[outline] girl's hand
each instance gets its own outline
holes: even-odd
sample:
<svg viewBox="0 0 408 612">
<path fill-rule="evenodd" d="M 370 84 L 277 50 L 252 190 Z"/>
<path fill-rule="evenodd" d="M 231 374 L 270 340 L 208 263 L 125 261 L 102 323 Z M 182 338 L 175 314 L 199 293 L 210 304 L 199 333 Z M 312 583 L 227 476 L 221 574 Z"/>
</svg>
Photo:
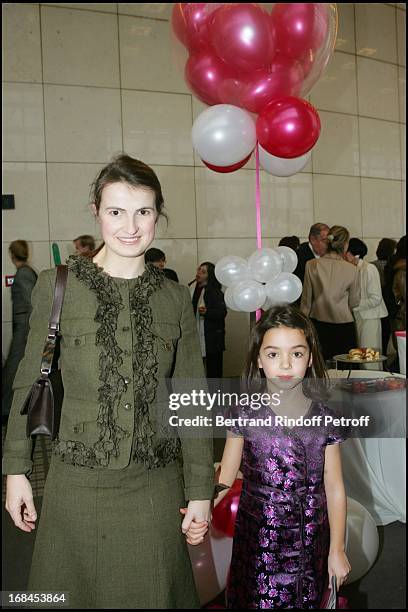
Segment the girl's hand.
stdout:
<svg viewBox="0 0 408 612">
<path fill-rule="evenodd" d="M 197 501 L 189 501 L 187 509 L 181 507 L 180 512 L 185 515 L 182 525 L 182 531 L 186 536 L 187 541 L 189 544 L 196 545 L 202 542 L 205 534 L 208 530 L 210 514 L 210 508 L 211 500 L 201 500 Z"/>
<path fill-rule="evenodd" d="M 33 500 L 32 489 L 30 483 L 24 474 L 22 475 L 7 475 L 7 491 L 5 508 L 9 513 L 16 527 L 26 532 L 31 532 L 35 527 L 35 523 L 37 515 Z"/>
<path fill-rule="evenodd" d="M 330 584 L 332 576 L 335 575 L 337 584 L 337 590 L 344 584 L 351 570 L 350 564 L 344 551 L 335 551 L 329 553 L 328 560 L 329 586 L 331 589 Z"/>
</svg>

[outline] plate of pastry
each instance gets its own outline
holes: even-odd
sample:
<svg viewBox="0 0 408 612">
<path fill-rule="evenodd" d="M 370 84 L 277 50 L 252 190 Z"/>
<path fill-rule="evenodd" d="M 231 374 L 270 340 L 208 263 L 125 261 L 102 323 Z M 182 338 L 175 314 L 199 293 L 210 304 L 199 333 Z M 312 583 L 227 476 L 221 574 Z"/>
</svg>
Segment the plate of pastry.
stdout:
<svg viewBox="0 0 408 612">
<path fill-rule="evenodd" d="M 356 348 L 350 349 L 349 354 L 344 354 L 336 355 L 332 358 L 336 361 L 342 362 L 365 363 L 376 363 L 385 361 L 388 358 L 385 356 L 380 354 L 380 351 L 374 348 L 368 347 L 364 347 L 360 348 Z"/>
</svg>

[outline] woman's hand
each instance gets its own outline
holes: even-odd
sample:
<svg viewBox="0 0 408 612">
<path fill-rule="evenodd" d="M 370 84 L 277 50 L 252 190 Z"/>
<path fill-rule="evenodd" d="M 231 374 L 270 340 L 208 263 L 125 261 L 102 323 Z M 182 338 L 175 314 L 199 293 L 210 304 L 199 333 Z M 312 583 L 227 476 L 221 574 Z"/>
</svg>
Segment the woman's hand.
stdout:
<svg viewBox="0 0 408 612">
<path fill-rule="evenodd" d="M 337 584 L 337 590 L 344 584 L 351 570 L 350 564 L 344 551 L 334 551 L 329 553 L 328 560 L 329 588 L 331 588 L 330 584 L 332 576 L 335 575 Z"/>
<path fill-rule="evenodd" d="M 7 491 L 5 508 L 9 513 L 16 527 L 26 532 L 31 532 L 35 527 L 35 522 L 37 518 L 37 513 L 34 505 L 31 485 L 25 475 L 7 475 Z"/>
<path fill-rule="evenodd" d="M 187 508 L 180 508 L 180 512 L 185 515 L 181 526 L 182 532 L 186 535 L 186 539 L 189 544 L 196 545 L 202 542 L 208 529 L 210 514 L 210 500 L 201 500 L 197 501 L 189 501 Z"/>
<path fill-rule="evenodd" d="M 200 315 L 203 316 L 206 314 L 207 310 L 205 306 L 200 306 L 198 309 Z"/>
</svg>

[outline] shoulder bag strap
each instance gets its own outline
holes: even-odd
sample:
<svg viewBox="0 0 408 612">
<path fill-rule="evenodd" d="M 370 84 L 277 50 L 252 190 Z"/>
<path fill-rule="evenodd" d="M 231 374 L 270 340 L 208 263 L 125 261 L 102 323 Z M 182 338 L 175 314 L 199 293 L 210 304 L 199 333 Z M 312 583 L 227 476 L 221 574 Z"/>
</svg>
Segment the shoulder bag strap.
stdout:
<svg viewBox="0 0 408 612">
<path fill-rule="evenodd" d="M 60 320 L 68 273 L 68 269 L 66 265 L 59 265 L 57 268 L 57 272 L 54 293 L 54 297 L 48 327 L 48 333 L 43 352 L 41 366 L 41 374 L 46 377 L 51 372 L 53 363 L 55 350 L 60 333 Z"/>
</svg>

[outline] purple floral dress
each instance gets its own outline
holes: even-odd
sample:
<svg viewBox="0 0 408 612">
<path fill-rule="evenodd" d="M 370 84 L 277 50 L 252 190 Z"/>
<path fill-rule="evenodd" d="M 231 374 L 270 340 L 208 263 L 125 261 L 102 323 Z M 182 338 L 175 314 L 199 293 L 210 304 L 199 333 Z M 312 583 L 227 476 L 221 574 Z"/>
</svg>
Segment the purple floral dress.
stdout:
<svg viewBox="0 0 408 612">
<path fill-rule="evenodd" d="M 245 437 L 242 465 L 244 479 L 235 528 L 231 567 L 227 590 L 228 609 L 281 608 L 315 609 L 319 607 L 327 577 L 327 561 L 329 546 L 329 527 L 323 477 L 325 450 L 326 445 L 343 441 L 346 437 L 345 432 L 333 427 L 295 427 L 291 429 L 283 427 L 274 427 L 266 432 L 249 432 L 244 429 L 232 427 L 231 432 Z M 333 414 L 323 403 L 312 403 L 307 416 Z M 268 408 L 264 408 L 263 417 L 270 413 Z M 255 416 L 253 412 L 243 415 L 241 408 L 241 416 Z M 257 415 L 261 416 L 262 408 Z"/>
</svg>

